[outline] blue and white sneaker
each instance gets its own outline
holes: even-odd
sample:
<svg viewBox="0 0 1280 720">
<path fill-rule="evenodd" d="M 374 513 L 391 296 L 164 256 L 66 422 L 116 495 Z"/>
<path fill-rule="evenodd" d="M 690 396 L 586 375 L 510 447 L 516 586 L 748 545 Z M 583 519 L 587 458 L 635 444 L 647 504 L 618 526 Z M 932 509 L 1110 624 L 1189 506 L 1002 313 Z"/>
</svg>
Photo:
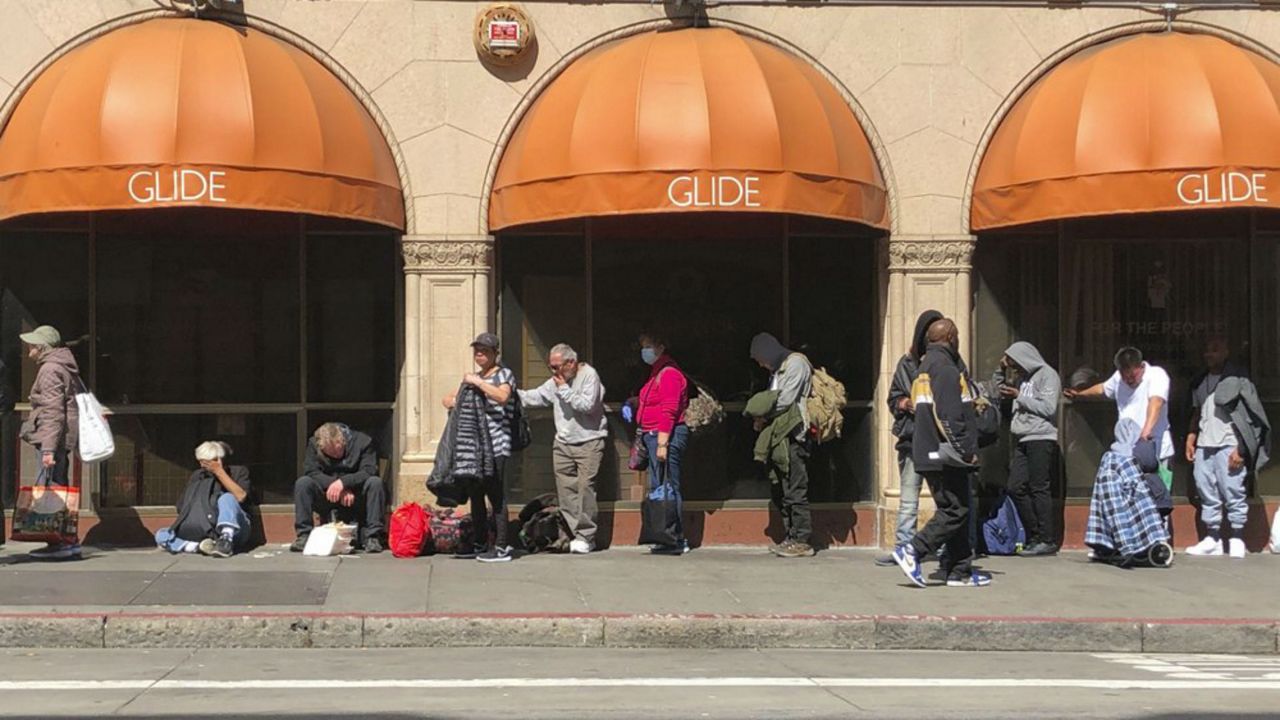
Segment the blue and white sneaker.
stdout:
<svg viewBox="0 0 1280 720">
<path fill-rule="evenodd" d="M 991 585 L 992 581 L 992 576 L 988 573 L 974 570 L 968 576 L 960 575 L 953 575 L 948 578 L 946 585 L 949 587 L 985 587 Z"/>
<path fill-rule="evenodd" d="M 917 586 L 923 588 L 928 586 L 919 567 L 914 549 L 910 544 L 904 544 L 896 547 L 893 553 L 893 559 L 908 578 Z"/>
</svg>

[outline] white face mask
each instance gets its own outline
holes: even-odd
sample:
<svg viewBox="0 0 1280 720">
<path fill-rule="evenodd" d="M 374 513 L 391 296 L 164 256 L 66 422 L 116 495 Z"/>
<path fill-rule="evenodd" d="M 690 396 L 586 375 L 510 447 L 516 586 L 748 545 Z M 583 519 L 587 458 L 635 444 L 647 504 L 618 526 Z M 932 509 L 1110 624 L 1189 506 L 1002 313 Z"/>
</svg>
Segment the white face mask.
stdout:
<svg viewBox="0 0 1280 720">
<path fill-rule="evenodd" d="M 643 347 L 641 350 L 641 358 L 644 363 L 648 365 L 653 365 L 659 356 L 655 348 L 649 347 Z"/>
</svg>

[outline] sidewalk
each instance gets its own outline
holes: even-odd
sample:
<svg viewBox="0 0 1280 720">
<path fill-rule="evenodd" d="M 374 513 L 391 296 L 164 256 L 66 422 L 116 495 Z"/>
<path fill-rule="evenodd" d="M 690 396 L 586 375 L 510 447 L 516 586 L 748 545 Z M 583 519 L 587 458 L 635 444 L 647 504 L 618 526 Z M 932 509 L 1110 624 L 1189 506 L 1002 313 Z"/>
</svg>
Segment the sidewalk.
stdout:
<svg viewBox="0 0 1280 720">
<path fill-rule="evenodd" d="M 1088 562 L 1083 552 L 1067 552 L 1055 558 L 987 558 L 979 564 L 996 576 L 993 586 L 981 589 L 913 588 L 896 568 L 874 567 L 872 550 L 830 550 L 809 559 L 779 560 L 760 548 L 724 547 L 699 549 L 681 558 L 650 556 L 643 548 L 623 547 L 587 556 L 535 555 L 497 566 L 439 556 L 402 561 L 389 555 L 310 559 L 273 545 L 227 560 L 146 550 L 87 549 L 83 560 L 58 564 L 29 560 L 22 544 L 10 543 L 0 555 L 0 647 L 378 647 L 456 645 L 660 647 L 768 647 L 1079 651 L 1276 653 L 1280 556 L 1251 555 L 1245 560 L 1178 556 L 1173 569 L 1120 569 Z"/>
</svg>

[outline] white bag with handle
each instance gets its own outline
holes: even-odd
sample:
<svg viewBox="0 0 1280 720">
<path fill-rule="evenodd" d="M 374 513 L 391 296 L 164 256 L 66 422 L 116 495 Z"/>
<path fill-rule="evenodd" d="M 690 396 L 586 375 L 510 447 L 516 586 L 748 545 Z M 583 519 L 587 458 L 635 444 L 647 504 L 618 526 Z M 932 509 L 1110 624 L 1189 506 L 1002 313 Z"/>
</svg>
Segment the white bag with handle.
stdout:
<svg viewBox="0 0 1280 720">
<path fill-rule="evenodd" d="M 350 553 L 357 526 L 340 522 L 332 522 L 314 528 L 310 534 L 303 551 L 303 556 L 316 556 L 325 557 Z"/>
<path fill-rule="evenodd" d="M 79 432 L 78 451 L 83 462 L 94 462 L 108 459 L 113 456 L 115 448 L 114 438 L 102 407 L 94 395 L 80 381 L 81 391 L 74 396 L 78 411 L 78 428 Z"/>
</svg>

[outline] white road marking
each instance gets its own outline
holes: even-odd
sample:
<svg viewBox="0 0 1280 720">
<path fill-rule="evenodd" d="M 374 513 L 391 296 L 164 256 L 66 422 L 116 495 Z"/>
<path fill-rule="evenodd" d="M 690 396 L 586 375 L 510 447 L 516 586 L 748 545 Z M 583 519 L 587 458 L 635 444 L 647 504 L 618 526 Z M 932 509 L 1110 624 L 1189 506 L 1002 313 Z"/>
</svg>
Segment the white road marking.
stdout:
<svg viewBox="0 0 1280 720">
<path fill-rule="evenodd" d="M 904 688 L 921 689 L 970 688 L 1046 688 L 1124 690 L 1257 690 L 1280 691 L 1280 681 L 1212 679 L 1198 680 L 1151 680 L 1048 678 L 831 678 L 797 677 L 722 677 L 656 678 L 524 678 L 328 680 L 307 679 L 289 680 L 114 680 L 0 681 L 0 691 L 209 690 L 273 690 L 340 691 L 382 689 L 433 689 L 440 690 L 484 688 L 503 689 L 576 688 L 704 688 L 727 687 L 828 688 Z"/>
<path fill-rule="evenodd" d="M 1106 661 L 1127 666 L 1132 669 L 1161 674 L 1169 679 L 1184 680 L 1260 682 L 1280 679 L 1280 657 L 1234 655 L 1158 654 L 1147 655 L 1127 654 L 1100 654 L 1095 656 Z"/>
</svg>

